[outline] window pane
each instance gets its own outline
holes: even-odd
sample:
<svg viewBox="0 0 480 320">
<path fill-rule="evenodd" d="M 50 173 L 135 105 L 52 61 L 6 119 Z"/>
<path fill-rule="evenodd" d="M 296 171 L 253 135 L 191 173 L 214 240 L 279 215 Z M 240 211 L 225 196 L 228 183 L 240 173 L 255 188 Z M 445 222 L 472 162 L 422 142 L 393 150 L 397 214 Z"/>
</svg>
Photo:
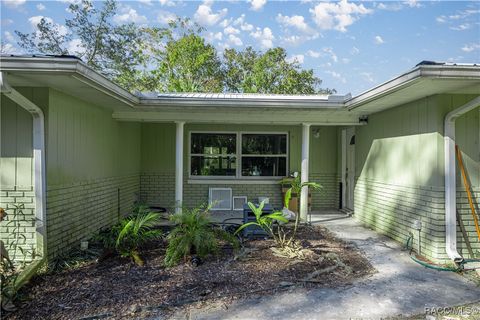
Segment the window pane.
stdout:
<svg viewBox="0 0 480 320">
<path fill-rule="evenodd" d="M 242 176 L 287 176 L 286 161 L 286 157 L 242 157 Z"/>
<path fill-rule="evenodd" d="M 242 154 L 261 154 L 265 155 L 286 154 L 287 152 L 287 134 L 242 134 Z"/>
<path fill-rule="evenodd" d="M 191 156 L 191 176 L 236 176 L 236 158 L 227 156 L 223 157 L 217 156 Z"/>
<path fill-rule="evenodd" d="M 192 133 L 191 138 L 191 153 L 196 154 L 236 154 L 236 134 L 226 134 L 204 133 Z"/>
</svg>

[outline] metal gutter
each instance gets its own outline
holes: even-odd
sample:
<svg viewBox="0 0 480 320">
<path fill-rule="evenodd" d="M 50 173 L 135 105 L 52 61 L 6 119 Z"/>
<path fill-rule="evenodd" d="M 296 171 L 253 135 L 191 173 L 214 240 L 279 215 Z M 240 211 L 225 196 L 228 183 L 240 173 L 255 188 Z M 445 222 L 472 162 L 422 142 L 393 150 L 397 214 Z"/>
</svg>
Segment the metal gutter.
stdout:
<svg viewBox="0 0 480 320">
<path fill-rule="evenodd" d="M 24 109 L 31 113 L 33 120 L 33 144 L 34 174 L 35 210 L 36 220 L 36 229 L 37 237 L 41 237 L 36 242 L 41 244 L 38 250 L 45 258 L 47 255 L 46 204 L 46 182 L 45 141 L 45 120 L 43 110 L 9 85 L 4 72 L 0 72 L 0 92 Z"/>
<path fill-rule="evenodd" d="M 444 154 L 445 164 L 444 168 L 445 182 L 445 214 L 446 236 L 446 241 L 445 246 L 448 257 L 456 263 L 460 263 L 464 261 L 464 258 L 457 252 L 456 233 L 456 176 L 455 143 L 455 122 L 458 117 L 480 106 L 480 97 L 477 97 L 464 105 L 452 111 L 445 116 L 444 125 Z"/>
<path fill-rule="evenodd" d="M 5 72 L 21 72 L 36 73 L 40 74 L 45 73 L 53 73 L 61 75 L 69 75 L 73 78 L 104 93 L 114 98 L 123 102 L 132 107 L 138 104 L 140 99 L 126 90 L 114 83 L 104 76 L 92 69 L 79 59 L 73 58 L 43 57 L 8 57 L 2 56 L 0 59 L 0 71 Z"/>
</svg>

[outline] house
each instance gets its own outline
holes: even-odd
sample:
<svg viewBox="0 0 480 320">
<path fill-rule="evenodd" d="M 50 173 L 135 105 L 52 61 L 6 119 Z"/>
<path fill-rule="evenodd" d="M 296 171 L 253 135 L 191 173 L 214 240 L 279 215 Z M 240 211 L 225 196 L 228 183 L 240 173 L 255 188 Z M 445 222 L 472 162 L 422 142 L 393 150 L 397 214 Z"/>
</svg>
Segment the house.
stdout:
<svg viewBox="0 0 480 320">
<path fill-rule="evenodd" d="M 414 246 L 424 256 L 436 262 L 458 261 L 469 256 L 461 233 L 457 231 L 455 210 L 459 209 L 475 252 L 480 252 L 480 248 L 463 184 L 455 164 L 455 143 L 460 147 L 472 187 L 474 203 L 478 212 L 480 193 L 480 64 L 421 63 L 408 71 L 359 95 L 301 96 L 249 94 L 132 94 L 121 88 L 73 57 L 35 56 L 2 56 L 1 61 L 1 162 L 0 207 L 12 208 L 15 203 L 24 203 L 24 213 L 32 218 L 19 222 L 28 244 L 38 247 L 37 251 L 52 257 L 74 246 L 100 228 L 114 223 L 132 208 L 135 201 L 172 208 L 177 204 L 192 206 L 208 201 L 209 190 L 214 187 L 231 189 L 232 196 L 245 196 L 250 200 L 266 196 L 274 206 L 281 206 L 280 178 L 299 171 L 303 179 L 323 184 L 323 190 L 313 192 L 311 210 L 340 209 L 349 210 L 366 225 L 401 242 L 414 233 Z M 2 227 L 0 236 L 8 241 L 9 228 Z M 300 215 L 305 216 L 309 208 L 304 200 Z M 308 197 L 305 189 L 300 197 Z"/>
</svg>

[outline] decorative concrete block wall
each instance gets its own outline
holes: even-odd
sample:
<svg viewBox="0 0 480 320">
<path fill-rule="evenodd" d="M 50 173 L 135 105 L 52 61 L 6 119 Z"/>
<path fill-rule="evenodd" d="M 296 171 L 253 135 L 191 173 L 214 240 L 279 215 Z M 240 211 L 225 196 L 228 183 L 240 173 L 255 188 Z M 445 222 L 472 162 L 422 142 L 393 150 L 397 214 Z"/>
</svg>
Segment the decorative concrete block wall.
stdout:
<svg viewBox="0 0 480 320">
<path fill-rule="evenodd" d="M 36 237 L 35 208 L 33 186 L 6 186 L 2 185 L 0 189 L 0 207 L 4 208 L 7 213 L 5 220 L 1 222 L 0 233 L 0 240 L 3 241 L 11 259 L 19 263 L 23 261 L 27 263 L 31 261 L 35 252 L 36 244 Z M 15 211 L 16 205 L 21 206 L 22 214 L 19 211 L 15 216 Z M 18 247 L 13 245 L 18 244 Z"/>
</svg>

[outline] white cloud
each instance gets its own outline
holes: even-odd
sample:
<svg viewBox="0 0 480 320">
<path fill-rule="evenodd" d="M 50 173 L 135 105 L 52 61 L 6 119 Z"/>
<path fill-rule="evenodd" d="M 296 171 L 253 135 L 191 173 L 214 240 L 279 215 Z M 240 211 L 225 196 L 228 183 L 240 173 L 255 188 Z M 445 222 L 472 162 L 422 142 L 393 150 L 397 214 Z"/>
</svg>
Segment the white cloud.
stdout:
<svg viewBox="0 0 480 320">
<path fill-rule="evenodd" d="M 467 44 L 463 47 L 461 49 L 462 51 L 467 52 L 471 52 L 476 50 L 480 50 L 480 43 L 470 43 L 472 44 Z"/>
<path fill-rule="evenodd" d="M 284 36 L 280 38 L 282 42 L 288 45 L 292 46 L 296 46 L 304 42 L 306 40 L 302 37 L 297 35 L 292 35 L 290 36 Z"/>
<path fill-rule="evenodd" d="M 331 2 L 323 2 L 318 4 L 312 9 L 309 10 L 312 15 L 312 18 L 317 25 L 319 27 L 324 30 L 336 30 L 342 32 L 347 32 L 347 27 L 351 25 L 362 16 L 374 12 L 370 9 L 368 9 L 362 4 L 350 3 L 346 0 L 343 0 L 337 3 Z"/>
<path fill-rule="evenodd" d="M 57 29 L 59 35 L 64 36 L 68 34 L 68 30 L 66 26 L 54 23 L 53 19 L 49 17 L 45 17 L 40 15 L 38 16 L 33 16 L 28 19 L 28 20 L 31 25 L 33 29 L 37 29 L 37 25 L 41 22 L 42 19 L 45 19 L 46 22 L 49 23 L 53 24 Z"/>
<path fill-rule="evenodd" d="M 159 0 L 159 1 L 162 7 L 163 6 L 167 6 L 171 7 L 176 5 L 175 1 L 169 0 Z M 179 2 L 181 1 L 177 1 L 177 3 Z"/>
<path fill-rule="evenodd" d="M 260 45 L 262 49 L 268 49 L 273 47 L 273 41 L 275 38 L 270 28 L 266 27 L 262 29 L 257 27 L 256 31 L 249 33 L 252 37 L 260 42 Z"/>
<path fill-rule="evenodd" d="M 5 31 L 4 34 L 5 39 L 9 42 L 13 42 L 15 41 L 14 37 L 9 31 Z"/>
<path fill-rule="evenodd" d="M 252 31 L 254 27 L 253 26 L 252 24 L 248 24 L 245 20 L 245 14 L 243 14 L 232 23 L 236 26 L 240 26 L 240 29 L 243 31 Z"/>
<path fill-rule="evenodd" d="M 216 40 L 221 41 L 223 37 L 223 36 L 222 32 L 212 33 L 214 32 L 210 32 L 206 34 L 205 39 L 209 42 L 211 43 Z"/>
<path fill-rule="evenodd" d="M 373 74 L 368 72 L 361 72 L 360 74 L 364 80 L 371 83 L 375 82 L 374 77 L 373 79 Z"/>
<path fill-rule="evenodd" d="M 67 49 L 69 53 L 70 54 L 79 55 L 83 55 L 85 52 L 85 47 L 83 47 L 80 39 L 76 38 L 75 38 L 68 43 Z"/>
<path fill-rule="evenodd" d="M 322 49 L 324 53 L 328 54 L 332 60 L 332 61 L 336 63 L 337 61 L 338 63 L 338 58 L 337 56 L 331 47 L 326 47 Z"/>
<path fill-rule="evenodd" d="M 248 0 L 248 1 L 251 5 L 250 9 L 256 11 L 257 11 L 261 10 L 265 4 L 266 4 L 267 0 Z"/>
<path fill-rule="evenodd" d="M 2 26 L 6 26 L 12 24 L 13 24 L 13 20 L 11 19 L 3 19 L 1 20 L 1 24 Z"/>
<path fill-rule="evenodd" d="M 242 40 L 238 37 L 233 34 L 230 34 L 228 37 L 228 42 L 233 45 L 238 46 L 242 46 L 243 44 Z"/>
<path fill-rule="evenodd" d="M 221 10 L 217 11 L 217 13 L 213 13 L 211 7 L 213 3 L 212 1 L 205 1 L 200 5 L 198 6 L 197 10 L 194 15 L 194 17 L 195 21 L 203 25 L 207 25 L 210 26 L 214 25 L 219 21 L 227 14 L 228 10 L 225 8 Z"/>
<path fill-rule="evenodd" d="M 117 14 L 113 17 L 113 21 L 117 23 L 145 23 L 148 21 L 146 17 L 146 16 L 138 14 L 138 13 L 135 9 L 128 7 L 126 7 L 123 14 Z"/>
<path fill-rule="evenodd" d="M 241 31 L 231 26 L 229 26 L 225 28 L 224 31 L 225 34 L 239 34 L 240 32 Z"/>
<path fill-rule="evenodd" d="M 317 51 L 312 50 L 308 50 L 306 53 L 307 56 L 314 58 L 318 58 L 322 56 L 322 53 Z"/>
<path fill-rule="evenodd" d="M 346 83 L 346 80 L 341 74 L 334 71 L 325 71 L 325 73 L 330 75 L 334 78 L 338 80 L 343 83 Z"/>
<path fill-rule="evenodd" d="M 283 16 L 282 14 L 278 14 L 276 18 L 276 21 L 286 27 L 293 27 L 302 32 L 306 34 L 316 34 L 316 31 L 308 25 L 305 21 L 304 17 L 299 15 L 289 16 Z"/>
<path fill-rule="evenodd" d="M 387 4 L 383 3 L 379 3 L 376 8 L 380 9 L 381 10 L 394 11 L 398 11 L 402 9 L 404 7 L 399 3 L 389 3 Z"/>
<path fill-rule="evenodd" d="M 452 30 L 459 31 L 462 31 L 467 30 L 471 28 L 471 25 L 468 23 L 463 23 L 465 24 L 461 24 L 457 26 L 453 26 L 449 28 Z"/>
<path fill-rule="evenodd" d="M 443 15 L 438 17 L 437 16 L 436 21 L 439 23 L 445 23 L 446 21 L 446 16 Z"/>
<path fill-rule="evenodd" d="M 21 6 L 26 3 L 26 0 L 2 0 L 2 3 L 8 7 L 11 8 L 16 8 L 20 6 Z"/>
<path fill-rule="evenodd" d="M 383 44 L 385 42 L 381 36 L 377 35 L 378 36 L 375 36 L 374 40 L 376 44 Z"/>
<path fill-rule="evenodd" d="M 10 43 L 5 43 L 7 44 L 0 43 L 0 53 L 3 54 L 8 54 L 12 55 L 17 54 L 21 54 L 21 51 L 13 45 Z"/>
<path fill-rule="evenodd" d="M 37 10 L 42 11 L 46 9 L 45 5 L 44 5 L 41 3 L 40 3 L 36 5 Z"/>
<path fill-rule="evenodd" d="M 150 5 L 148 6 L 152 5 L 151 0 L 139 0 L 137 1 L 143 4 L 148 5 Z"/>
<path fill-rule="evenodd" d="M 287 62 L 292 63 L 296 62 L 300 64 L 303 64 L 304 62 L 304 55 L 302 54 L 296 54 L 298 55 L 294 55 L 286 59 Z"/>
<path fill-rule="evenodd" d="M 350 51 L 350 54 L 353 55 L 357 55 L 360 51 L 357 47 L 354 46 Z"/>
<path fill-rule="evenodd" d="M 350 62 L 351 60 L 347 58 L 342 58 L 342 62 L 345 64 L 351 63 Z"/>
<path fill-rule="evenodd" d="M 408 0 L 403 2 L 408 6 L 412 8 L 415 7 L 421 7 L 421 4 L 416 0 Z"/>
<path fill-rule="evenodd" d="M 449 25 L 449 29 L 457 31 L 462 31 L 470 29 L 474 25 L 478 25 L 478 16 L 480 13 L 480 9 L 468 9 L 464 10 L 460 10 L 450 15 L 441 15 L 435 18 L 438 23 Z"/>
<path fill-rule="evenodd" d="M 158 13 L 157 17 L 157 21 L 162 24 L 168 24 L 168 23 L 177 19 L 177 15 L 173 13 L 168 11 L 160 10 Z"/>
</svg>

